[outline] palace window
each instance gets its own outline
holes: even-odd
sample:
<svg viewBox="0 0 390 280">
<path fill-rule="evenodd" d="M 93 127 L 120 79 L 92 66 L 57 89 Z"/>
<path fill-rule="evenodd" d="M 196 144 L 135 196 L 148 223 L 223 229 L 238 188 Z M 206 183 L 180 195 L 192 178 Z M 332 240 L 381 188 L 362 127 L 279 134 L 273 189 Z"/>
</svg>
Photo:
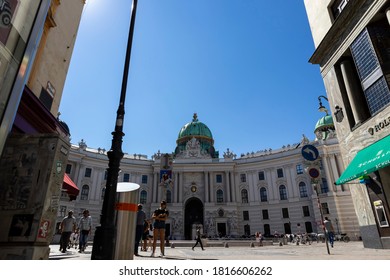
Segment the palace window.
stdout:
<svg viewBox="0 0 390 280">
<path fill-rule="evenodd" d="M 259 171 L 258 173 L 258 177 L 259 181 L 264 181 L 265 179 L 265 175 L 264 171 Z"/>
<path fill-rule="evenodd" d="M 85 175 L 83 176 L 90 178 L 91 176 L 92 169 L 90 168 L 86 168 L 85 171 Z"/>
<path fill-rule="evenodd" d="M 244 188 L 241 192 L 241 195 L 242 203 L 248 203 L 248 191 L 245 189 Z"/>
<path fill-rule="evenodd" d="M 277 177 L 279 178 L 283 178 L 284 176 L 283 171 L 284 170 L 280 168 L 278 169 L 277 170 Z"/>
<path fill-rule="evenodd" d="M 287 200 L 287 191 L 285 186 L 283 185 L 279 186 L 280 201 L 281 200 Z"/>
<path fill-rule="evenodd" d="M 243 220 L 247 220 L 245 221 L 249 220 L 249 211 L 243 211 Z"/>
<path fill-rule="evenodd" d="M 147 200 L 147 192 L 144 190 L 143 189 L 140 193 L 140 203 L 142 204 L 146 204 Z"/>
<path fill-rule="evenodd" d="M 296 165 L 296 174 L 303 174 L 303 168 L 301 164 L 297 164 L 299 165 Z"/>
<path fill-rule="evenodd" d="M 327 182 L 326 178 L 322 178 L 320 186 L 321 186 L 321 193 L 328 193 L 329 191 L 328 183 Z"/>
<path fill-rule="evenodd" d="M 265 187 L 261 187 L 260 190 L 260 198 L 261 202 L 266 202 L 268 200 L 267 195 L 267 189 Z"/>
<path fill-rule="evenodd" d="M 288 208 L 282 208 L 282 214 L 283 218 L 289 218 L 289 213 Z"/>
<path fill-rule="evenodd" d="M 89 192 L 89 186 L 87 185 L 83 185 L 81 191 L 80 200 L 88 200 Z"/>
<path fill-rule="evenodd" d="M 321 206 L 323 214 L 329 214 L 329 212 L 330 214 L 328 205 L 325 201 L 325 203 L 321 203 Z"/>
<path fill-rule="evenodd" d="M 302 206 L 303 216 L 306 217 L 310 216 L 310 213 L 309 206 Z"/>
<path fill-rule="evenodd" d="M 262 216 L 263 220 L 268 220 L 269 218 L 269 214 L 267 209 L 263 209 L 262 212 Z"/>
<path fill-rule="evenodd" d="M 300 197 L 303 198 L 308 197 L 308 193 L 306 184 L 304 182 L 300 182 L 299 185 L 299 189 Z"/>
<path fill-rule="evenodd" d="M 223 191 L 220 189 L 218 189 L 216 193 L 217 199 L 217 203 L 223 203 L 224 199 L 223 198 Z"/>
<path fill-rule="evenodd" d="M 71 164 L 67 164 L 66 168 L 65 173 L 70 174 L 71 174 L 72 165 Z"/>
</svg>

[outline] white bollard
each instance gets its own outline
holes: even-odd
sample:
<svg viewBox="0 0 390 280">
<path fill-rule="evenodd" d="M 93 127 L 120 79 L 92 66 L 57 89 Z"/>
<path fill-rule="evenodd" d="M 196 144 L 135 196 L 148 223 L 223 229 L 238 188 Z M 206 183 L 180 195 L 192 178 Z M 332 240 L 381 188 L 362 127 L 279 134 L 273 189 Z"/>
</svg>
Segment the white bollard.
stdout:
<svg viewBox="0 0 390 280">
<path fill-rule="evenodd" d="M 136 220 L 138 208 L 139 192 L 140 185 L 133 183 L 121 183 L 123 182 L 117 184 L 117 192 L 119 195 L 118 202 L 116 205 L 117 214 L 116 223 L 117 230 L 116 239 L 116 244 L 114 260 L 133 260 L 134 256 L 135 233 L 136 231 Z"/>
</svg>

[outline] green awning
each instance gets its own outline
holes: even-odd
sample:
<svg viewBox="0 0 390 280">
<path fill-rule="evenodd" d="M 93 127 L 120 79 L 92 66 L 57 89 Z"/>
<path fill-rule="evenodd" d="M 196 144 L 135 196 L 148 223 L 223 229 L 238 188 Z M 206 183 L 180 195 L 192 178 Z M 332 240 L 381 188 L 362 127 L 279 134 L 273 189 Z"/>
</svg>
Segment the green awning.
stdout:
<svg viewBox="0 0 390 280">
<path fill-rule="evenodd" d="M 390 165 L 390 134 L 380 140 L 365 148 L 358 152 L 354 159 L 351 162 L 346 169 L 335 183 L 337 185 L 343 184 L 350 181 L 371 173 L 375 171 Z"/>
</svg>

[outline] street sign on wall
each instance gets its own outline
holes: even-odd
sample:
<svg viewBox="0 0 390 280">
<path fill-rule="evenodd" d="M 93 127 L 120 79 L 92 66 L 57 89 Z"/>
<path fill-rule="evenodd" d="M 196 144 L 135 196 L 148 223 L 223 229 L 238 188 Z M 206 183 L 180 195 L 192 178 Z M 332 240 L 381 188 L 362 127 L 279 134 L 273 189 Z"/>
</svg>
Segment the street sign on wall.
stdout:
<svg viewBox="0 0 390 280">
<path fill-rule="evenodd" d="M 302 147 L 301 153 L 304 158 L 309 161 L 313 161 L 317 160 L 317 159 L 319 155 L 318 149 L 315 146 L 311 145 L 306 145 Z"/>
<path fill-rule="evenodd" d="M 308 173 L 311 178 L 315 179 L 319 177 L 320 176 L 320 172 L 318 168 L 314 167 L 310 167 L 308 170 Z"/>
</svg>

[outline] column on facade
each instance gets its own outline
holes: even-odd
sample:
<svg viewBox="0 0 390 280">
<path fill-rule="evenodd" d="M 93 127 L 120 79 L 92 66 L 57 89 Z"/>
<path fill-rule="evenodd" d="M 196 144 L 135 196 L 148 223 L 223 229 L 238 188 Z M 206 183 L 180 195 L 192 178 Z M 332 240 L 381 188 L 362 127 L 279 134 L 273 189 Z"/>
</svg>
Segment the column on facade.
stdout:
<svg viewBox="0 0 390 280">
<path fill-rule="evenodd" d="M 336 154 L 333 154 L 329 156 L 330 166 L 329 168 L 331 172 L 330 176 L 331 182 L 328 183 L 332 184 L 335 188 L 336 192 L 337 190 L 337 189 L 335 185 L 334 186 L 334 181 L 341 176 L 340 175 L 338 168 L 338 165 L 336 161 Z"/>
<path fill-rule="evenodd" d="M 341 171 L 341 170 L 344 165 L 342 158 L 338 155 L 340 154 L 335 154 L 333 159 L 334 163 L 335 177 L 336 179 L 340 177 Z M 345 185 L 341 184 L 339 186 L 342 192 L 343 191 L 345 190 Z M 333 167 L 333 163 L 332 161 L 332 165 Z"/>
<path fill-rule="evenodd" d="M 137 184 L 141 185 L 142 183 L 142 174 L 138 172 L 136 174 L 136 184 Z"/>
<path fill-rule="evenodd" d="M 76 167 L 75 169 L 73 181 L 77 183 L 75 184 L 79 187 L 81 187 L 80 182 L 81 184 L 81 180 L 78 178 L 81 178 L 80 174 L 81 176 L 80 171 L 81 163 L 76 163 Z M 81 192 L 81 189 L 80 190 Z"/>
<path fill-rule="evenodd" d="M 225 171 L 225 178 L 226 184 L 227 202 L 231 202 L 231 191 L 230 186 L 229 175 L 229 171 Z"/>
<path fill-rule="evenodd" d="M 298 198 L 299 196 L 299 188 L 298 188 L 294 179 L 295 179 L 295 174 L 296 174 L 295 170 L 294 165 L 293 165 L 286 166 L 286 167 L 288 175 L 287 180 L 289 187 L 287 185 L 286 187 L 291 190 L 293 194 L 289 195 L 289 198 Z"/>
<path fill-rule="evenodd" d="M 215 197 L 214 186 L 214 173 L 212 172 L 210 172 L 210 202 L 215 202 L 214 195 Z"/>
<path fill-rule="evenodd" d="M 355 93 L 361 91 L 360 82 L 355 75 L 353 70 L 353 66 L 351 60 L 346 59 L 340 62 L 340 67 L 341 71 L 344 81 L 346 90 L 351 107 L 355 122 L 357 124 L 361 123 L 364 119 L 364 112 L 358 108 L 359 103 L 358 96 L 360 95 Z"/>
<path fill-rule="evenodd" d="M 230 175 L 231 188 L 232 192 L 232 202 L 237 202 L 236 188 L 235 177 L 234 172 L 231 172 L 229 173 Z"/>
<path fill-rule="evenodd" d="M 179 199 L 179 195 L 178 180 L 178 173 L 176 172 L 174 172 L 174 199 L 173 201 L 177 203 L 180 201 L 178 201 Z"/>
<path fill-rule="evenodd" d="M 158 183 L 159 179 L 158 181 L 159 175 L 158 177 L 159 173 L 157 172 L 155 172 L 154 175 L 153 185 L 152 198 L 152 202 L 155 203 L 157 202 L 157 197 Z"/>
<path fill-rule="evenodd" d="M 94 169 L 92 177 L 92 181 L 94 184 L 94 186 L 90 186 L 91 192 L 91 196 L 90 196 L 92 200 L 100 200 L 100 182 L 99 178 L 101 169 L 99 168 L 95 168 L 97 169 Z"/>
<path fill-rule="evenodd" d="M 257 171 L 254 171 L 253 175 L 254 189 L 255 193 L 254 194 L 254 201 L 260 201 L 260 189 L 258 187 L 259 184 L 258 173 Z"/>
<path fill-rule="evenodd" d="M 274 200 L 278 199 L 278 196 L 276 192 L 275 194 L 276 189 L 274 177 L 273 175 L 274 173 L 272 169 L 267 169 L 265 170 L 266 174 L 266 178 L 268 183 L 269 189 L 268 187 L 267 193 L 269 197 L 269 200 Z"/>
<path fill-rule="evenodd" d="M 255 200 L 255 182 L 253 177 L 254 171 L 249 171 L 248 174 L 248 182 L 249 186 L 248 191 L 248 202 L 254 202 Z"/>
<path fill-rule="evenodd" d="M 78 180 L 76 185 L 80 188 L 80 194 L 81 196 L 82 188 L 83 186 L 82 181 L 84 177 L 83 171 L 84 172 L 86 171 L 82 168 L 84 167 L 83 164 L 80 163 L 79 167 L 78 168 L 78 172 L 77 174 Z"/>
<path fill-rule="evenodd" d="M 183 182 L 183 174 L 184 173 L 180 172 L 178 174 L 178 178 L 179 194 L 179 201 L 182 202 L 183 202 L 183 187 L 184 189 Z"/>
<path fill-rule="evenodd" d="M 325 172 L 325 178 L 329 188 L 330 186 L 330 185 L 334 186 L 328 189 L 333 192 L 337 190 L 336 189 L 335 185 L 331 182 L 333 182 L 332 175 L 330 169 L 330 160 L 329 162 L 330 156 L 328 155 L 324 155 L 322 158 L 322 167 Z M 319 182 L 320 184 L 323 182 Z"/>
<path fill-rule="evenodd" d="M 209 177 L 209 172 L 205 171 L 204 173 L 205 189 L 205 201 L 204 201 L 205 203 L 209 202 L 209 180 L 208 175 Z"/>
</svg>

